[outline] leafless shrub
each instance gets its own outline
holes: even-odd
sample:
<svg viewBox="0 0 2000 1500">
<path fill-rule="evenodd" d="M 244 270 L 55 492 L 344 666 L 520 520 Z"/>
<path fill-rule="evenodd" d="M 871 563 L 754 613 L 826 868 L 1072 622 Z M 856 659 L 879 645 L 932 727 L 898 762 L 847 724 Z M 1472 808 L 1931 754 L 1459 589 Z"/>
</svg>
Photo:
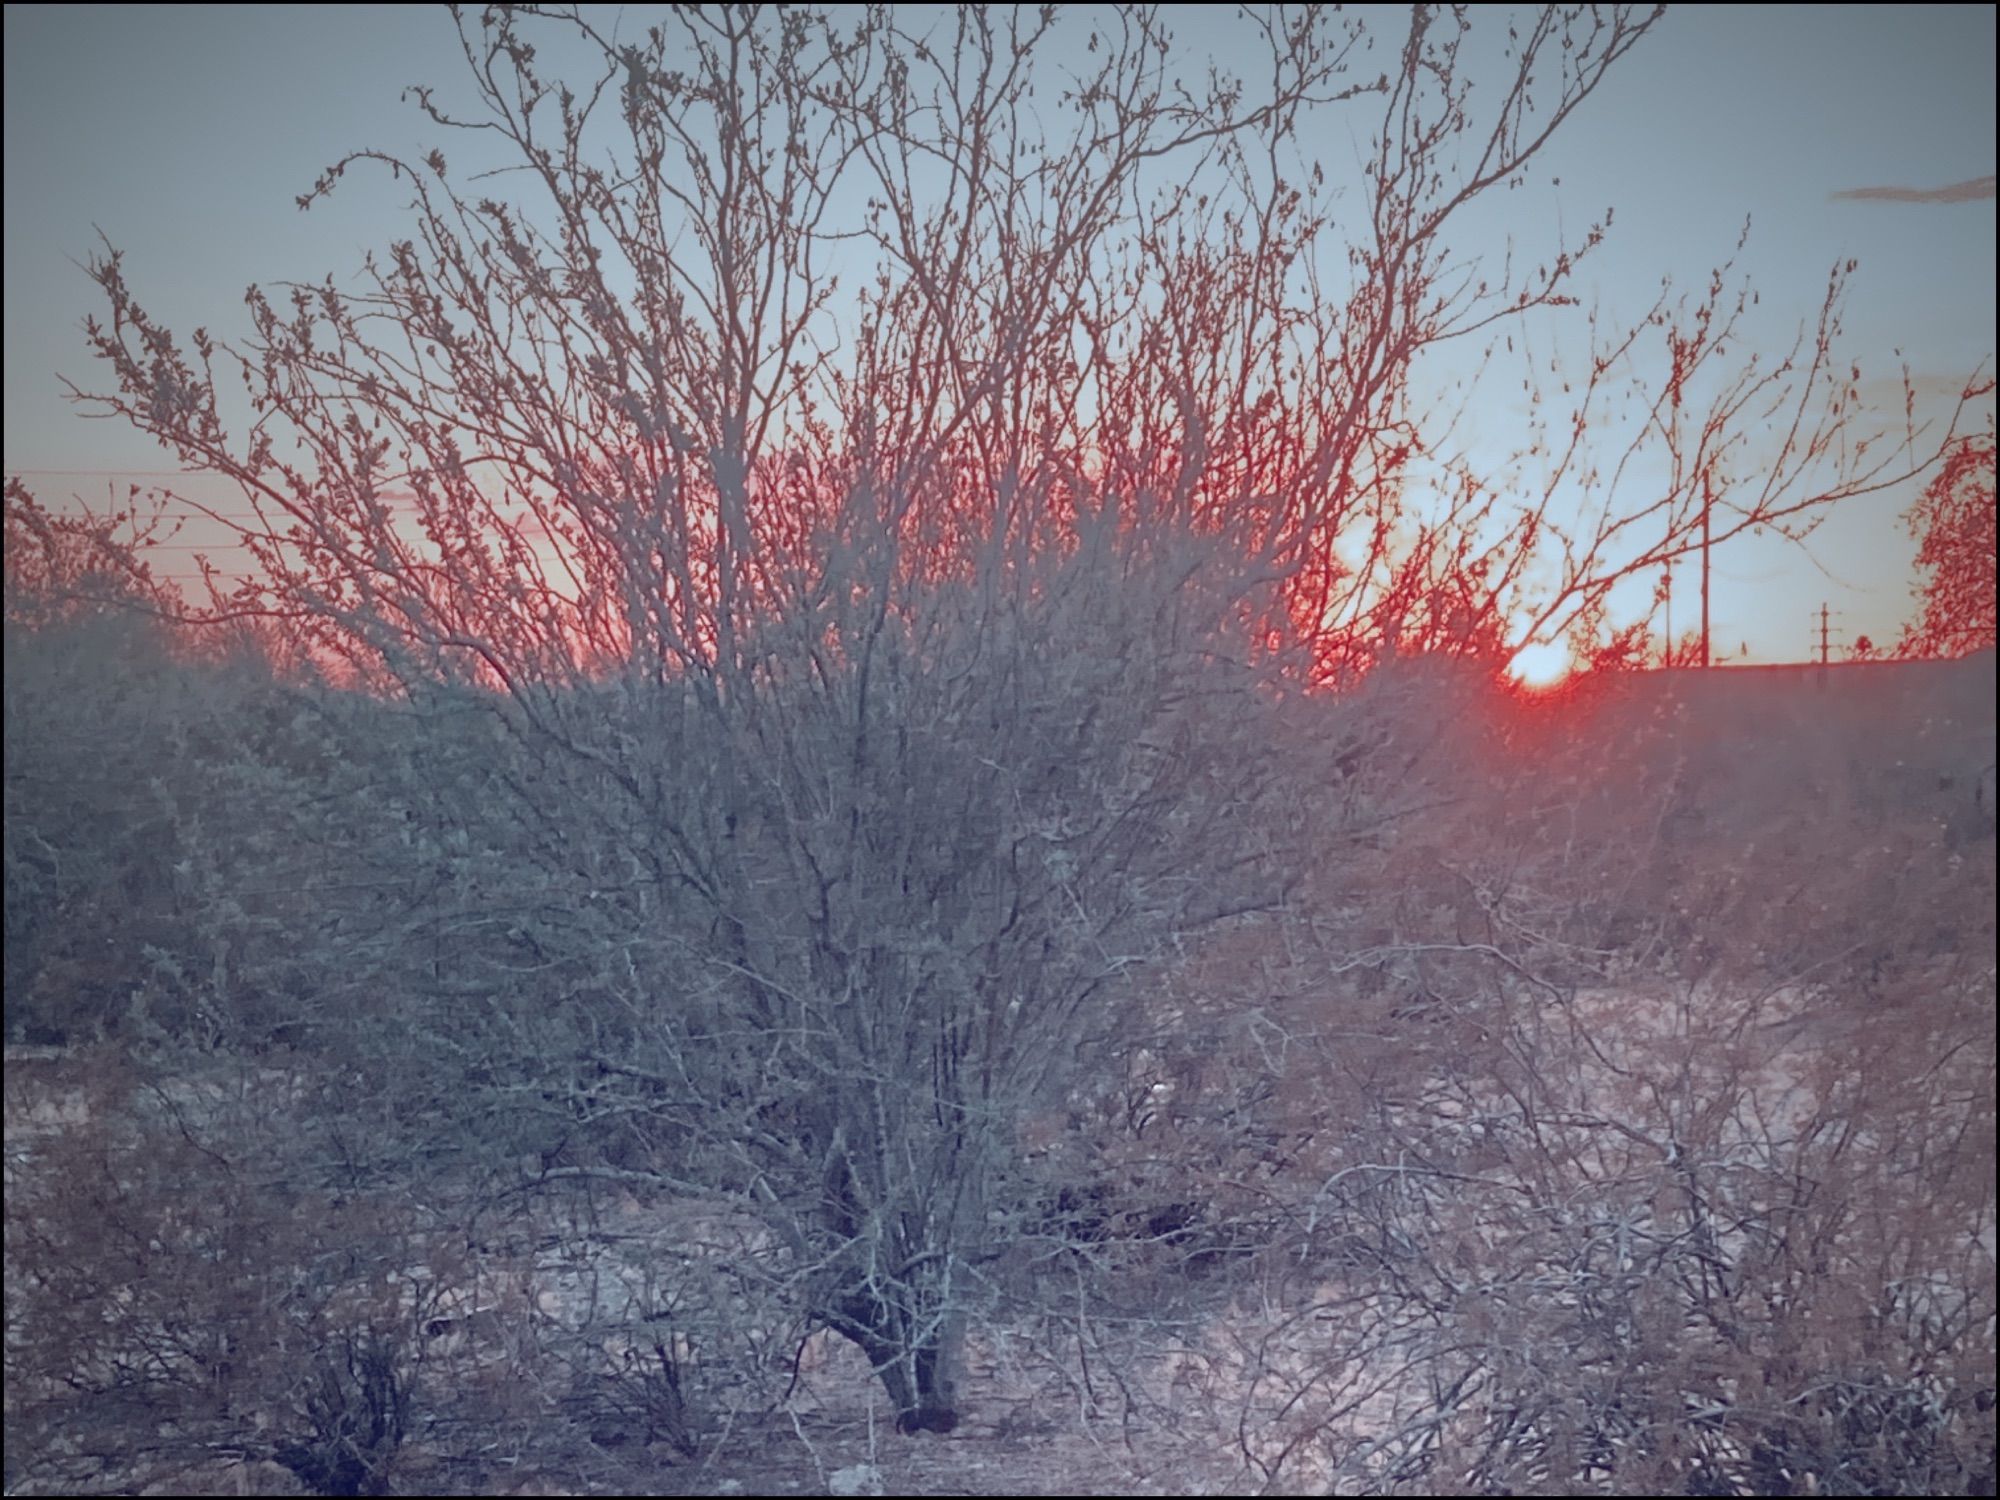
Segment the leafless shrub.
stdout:
<svg viewBox="0 0 2000 1500">
<path fill-rule="evenodd" d="M 1381 943 L 1367 951 L 1384 982 L 1373 992 L 1307 982 L 1296 964 L 1268 1004 L 1288 1076 L 1265 1096 L 1337 1100 L 1329 1129 L 1297 1102 L 1288 1111 L 1303 1140 L 1278 1174 L 1306 1222 L 1257 1260 L 1259 1294 L 1181 1344 L 1182 1418 L 1219 1403 L 1251 1470 L 1272 1486 L 1323 1483 L 1358 1491 L 1733 1493 L 1982 1492 L 1991 1466 L 1994 1321 L 1992 858 L 1912 860 L 1909 841 L 1853 820 L 1827 820 L 1753 864 L 1729 833 L 1620 838 L 1621 827 L 1659 828 L 1645 806 L 1610 803 L 1553 841 L 1531 827 L 1564 771 L 1541 760 L 1530 784 L 1482 792 L 1444 817 L 1438 854 L 1408 865 Z M 1639 952 L 1595 938 L 1607 890 L 1667 920 L 1618 918 L 1617 931 L 1649 934 Z M 1754 910 L 1756 891 L 1807 892 L 1815 899 L 1789 917 Z M 1736 894 L 1702 912 L 1708 878 Z"/>
<path fill-rule="evenodd" d="M 53 1128 L 37 1123 L 26 1101 L 10 1094 L 7 1217 L 9 1460 L 24 1483 L 102 1488 L 144 1484 L 201 1462 L 275 1460 L 324 1493 L 382 1493 L 425 1375 L 423 1325 L 437 1316 L 445 1289 L 468 1274 L 422 1227 L 417 1206 L 389 1195 L 344 1193 L 294 1178 L 282 1103 L 275 1114 L 231 1088 L 283 1090 L 271 1078 L 164 1082 L 110 1058 L 85 1058 L 44 1085 L 76 1097 L 75 1115 Z"/>
</svg>

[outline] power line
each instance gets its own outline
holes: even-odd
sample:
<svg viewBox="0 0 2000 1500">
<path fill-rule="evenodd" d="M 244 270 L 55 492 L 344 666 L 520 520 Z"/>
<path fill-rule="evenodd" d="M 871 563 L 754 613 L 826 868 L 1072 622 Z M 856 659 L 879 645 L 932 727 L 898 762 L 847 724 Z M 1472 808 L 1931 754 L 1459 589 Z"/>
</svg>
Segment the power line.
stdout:
<svg viewBox="0 0 2000 1500">
<path fill-rule="evenodd" d="M 21 468 L 9 466 L 0 469 L 9 478 L 45 477 L 146 478 L 171 480 L 193 478 L 213 478 L 234 483 L 238 477 L 226 471 L 208 470 L 83 469 L 47 468 Z M 414 491 L 384 489 L 377 492 L 379 498 L 393 501 L 414 502 L 416 498 Z"/>
<path fill-rule="evenodd" d="M 73 477 L 148 478 L 229 477 L 221 471 L 201 470 L 88 469 L 42 468 L 22 468 L 6 467 L 3 472 L 9 477 Z"/>
</svg>

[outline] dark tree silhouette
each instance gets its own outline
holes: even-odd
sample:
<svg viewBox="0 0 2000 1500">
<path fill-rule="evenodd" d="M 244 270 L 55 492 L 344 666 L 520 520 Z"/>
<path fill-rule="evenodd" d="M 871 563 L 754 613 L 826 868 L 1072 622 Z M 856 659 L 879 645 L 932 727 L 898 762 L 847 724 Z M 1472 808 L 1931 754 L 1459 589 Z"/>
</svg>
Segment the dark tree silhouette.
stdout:
<svg viewBox="0 0 2000 1500">
<path fill-rule="evenodd" d="M 1907 627 L 1899 651 L 1905 656 L 1952 657 L 1994 647 L 1996 640 L 1996 538 L 1995 437 L 1990 425 L 1985 435 L 1970 435 L 1957 442 L 1906 518 L 1911 535 L 1920 542 L 1916 563 L 1922 577 L 1914 591 L 1922 605 L 1919 617 Z"/>
</svg>

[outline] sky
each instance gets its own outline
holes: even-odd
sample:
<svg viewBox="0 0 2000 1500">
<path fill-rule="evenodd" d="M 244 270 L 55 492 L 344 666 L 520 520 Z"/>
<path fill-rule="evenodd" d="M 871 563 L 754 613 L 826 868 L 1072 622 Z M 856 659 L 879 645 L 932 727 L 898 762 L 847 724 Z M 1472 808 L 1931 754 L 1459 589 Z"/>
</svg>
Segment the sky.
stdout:
<svg viewBox="0 0 2000 1500">
<path fill-rule="evenodd" d="M 442 7 L 7 6 L 5 13 L 5 470 L 25 476 L 44 503 L 104 502 L 112 487 L 166 478 L 173 461 L 122 423 L 84 420 L 64 398 L 59 375 L 88 386 L 96 379 L 80 330 L 98 295 L 79 266 L 104 236 L 121 250 L 140 301 L 181 334 L 201 324 L 223 339 L 248 331 L 242 296 L 251 283 L 352 277 L 366 252 L 407 231 L 406 190 L 350 173 L 334 199 L 302 215 L 293 202 L 344 151 L 379 146 L 417 155 L 440 136 L 401 95 L 408 84 L 460 85 L 466 67 Z M 1524 211 L 1558 214 L 1571 232 L 1615 207 L 1611 239 L 1587 261 L 1579 290 L 1610 320 L 1639 318 L 1667 277 L 1692 290 L 1733 253 L 1747 217 L 1752 236 L 1735 263 L 1759 292 L 1753 332 L 1775 355 L 1818 310 L 1832 266 L 1855 258 L 1841 348 L 1864 368 L 1867 394 L 1895 416 L 1906 363 L 1928 414 L 1990 360 L 1995 347 L 1995 13 L 1993 7 L 1732 7 L 1679 7 L 1637 47 L 1541 157 L 1539 191 L 1473 216 L 1459 253 L 1498 257 Z M 1815 642 L 1823 603 L 1836 650 L 1861 635 L 1888 642 L 1911 614 L 1912 542 L 1899 519 L 1916 494 L 1911 486 L 1847 504 L 1816 533 L 1808 552 L 1749 538 L 1715 554 L 1714 611 L 1717 654 L 1760 661 L 1800 660 Z M 1176 24 L 1191 69 L 1231 52 L 1245 24 L 1227 7 L 1199 7 Z M 1469 413 L 1474 442 L 1504 444 L 1515 415 L 1499 398 Z M 592 7 L 630 30 L 647 24 L 648 7 Z M 1675 630 L 1693 623 L 1693 591 L 1677 582 Z M 185 552 L 168 555 L 163 571 L 192 566 Z"/>
</svg>

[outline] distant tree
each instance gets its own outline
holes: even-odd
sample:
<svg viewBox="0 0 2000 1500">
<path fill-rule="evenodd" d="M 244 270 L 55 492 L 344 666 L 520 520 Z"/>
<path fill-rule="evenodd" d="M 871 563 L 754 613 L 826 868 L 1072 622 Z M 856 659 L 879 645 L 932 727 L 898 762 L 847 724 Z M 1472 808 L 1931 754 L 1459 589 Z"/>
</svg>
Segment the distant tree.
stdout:
<svg viewBox="0 0 2000 1500">
<path fill-rule="evenodd" d="M 1995 437 L 1990 424 L 1986 434 L 1965 436 L 1950 449 L 1943 464 L 1905 518 L 1911 535 L 1920 542 L 1916 565 L 1923 576 L 1914 591 L 1921 604 L 1921 615 L 1906 629 L 1898 650 L 1904 656 L 1952 658 L 1996 645 L 1996 538 Z"/>
<path fill-rule="evenodd" d="M 177 596 L 152 576 L 146 551 L 161 531 L 157 510 L 138 507 L 107 514 L 52 512 L 37 502 L 20 479 L 10 477 L 5 488 L 4 608 L 7 625 L 29 630 L 84 617 L 151 612 L 165 617 L 179 614 Z"/>
<path fill-rule="evenodd" d="M 5 518 L 5 1018 L 9 1038 L 45 1041 L 93 1032 L 124 1011 L 137 965 L 141 923 L 119 919 L 134 908 L 147 909 L 166 884 L 172 842 L 148 794 L 148 778 L 159 771 L 178 662 L 162 617 L 173 603 L 153 582 L 125 519 L 51 514 L 11 482 Z"/>
<path fill-rule="evenodd" d="M 1576 656 L 1584 672 L 1608 672 L 1642 670 L 1654 664 L 1662 654 L 1650 622 L 1644 618 L 1621 627 L 1609 626 L 1600 607 L 1580 619 L 1574 636 Z"/>
</svg>

